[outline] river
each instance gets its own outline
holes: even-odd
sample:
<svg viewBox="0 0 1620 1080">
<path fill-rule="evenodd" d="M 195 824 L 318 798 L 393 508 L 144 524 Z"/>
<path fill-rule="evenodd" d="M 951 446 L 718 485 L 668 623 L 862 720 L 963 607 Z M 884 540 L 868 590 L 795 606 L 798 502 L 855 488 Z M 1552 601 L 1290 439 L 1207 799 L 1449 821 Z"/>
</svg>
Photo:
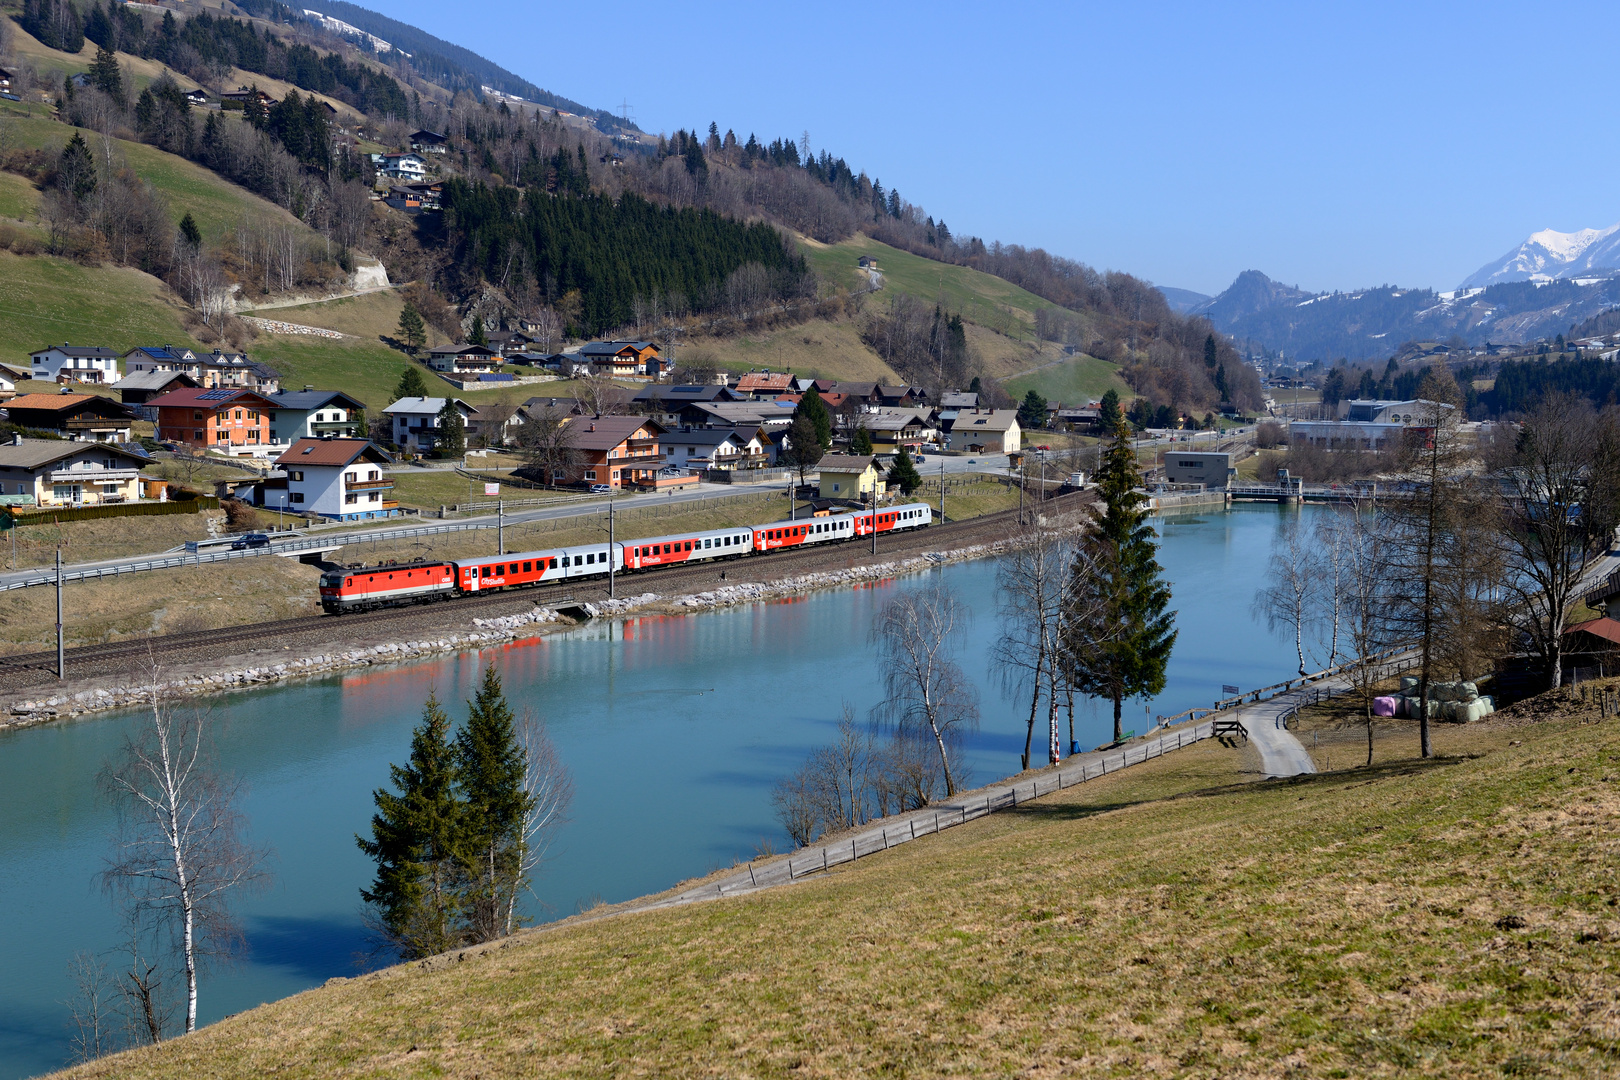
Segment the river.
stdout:
<svg viewBox="0 0 1620 1080">
<path fill-rule="evenodd" d="M 389 762 L 403 761 L 428 688 L 434 687 L 457 719 L 486 664 L 499 664 L 513 704 L 543 715 L 577 786 L 570 816 L 536 885 L 540 919 L 569 914 L 596 899 L 616 903 L 750 856 L 762 841 L 785 845 L 769 804 L 772 785 L 829 738 L 845 701 L 864 717 L 879 698 L 880 676 L 867 635 L 877 608 L 922 576 L 713 612 L 605 623 L 470 654 L 271 687 L 218 699 L 213 706 L 220 761 L 247 784 L 244 806 L 255 840 L 276 851 L 273 885 L 239 904 L 251 952 L 238 967 L 207 974 L 200 993 L 203 1023 L 353 972 L 366 946 L 357 894 L 372 871 L 353 838 L 369 827 L 372 789 L 387 783 Z M 93 880 L 107 852 L 111 812 L 96 796 L 96 773 L 121 744 L 132 717 L 110 714 L 0 735 L 0 909 L 7 914 L 0 932 L 0 1078 L 28 1076 L 61 1065 L 68 1054 L 69 963 L 77 951 L 109 953 L 118 943 L 118 920 Z M 1146 714 L 1169 715 L 1215 700 L 1224 682 L 1251 688 L 1287 678 L 1295 665 L 1288 646 L 1258 626 L 1249 611 L 1276 532 L 1298 512 L 1264 505 L 1155 520 L 1181 629 L 1164 693 L 1146 705 Z M 1020 708 L 1001 688 L 985 660 L 997 631 L 994 563 L 982 560 L 935 569 L 976 613 L 960 655 L 981 693 L 982 726 L 967 746 L 975 783 L 1016 772 L 1023 741 Z M 1077 706 L 1077 739 L 1088 748 L 1110 738 L 1108 707 Z M 1126 727 L 1143 730 L 1143 704 L 1127 703 Z"/>
</svg>

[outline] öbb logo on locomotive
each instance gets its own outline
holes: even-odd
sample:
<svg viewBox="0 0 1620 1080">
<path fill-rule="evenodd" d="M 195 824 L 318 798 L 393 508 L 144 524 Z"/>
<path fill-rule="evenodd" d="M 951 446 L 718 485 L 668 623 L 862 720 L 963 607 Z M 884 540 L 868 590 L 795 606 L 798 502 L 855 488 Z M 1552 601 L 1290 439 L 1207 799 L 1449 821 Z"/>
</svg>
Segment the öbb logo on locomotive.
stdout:
<svg viewBox="0 0 1620 1080">
<path fill-rule="evenodd" d="M 932 509 L 924 503 L 911 503 L 877 511 L 855 512 L 759 525 L 683 533 L 609 544 L 604 543 L 467 559 L 331 570 L 323 574 L 320 585 L 321 604 L 326 613 L 336 614 L 450 598 L 489 591 L 647 571 L 706 560 L 724 560 L 810 545 L 843 542 L 885 533 L 922 528 L 932 523 Z"/>
</svg>

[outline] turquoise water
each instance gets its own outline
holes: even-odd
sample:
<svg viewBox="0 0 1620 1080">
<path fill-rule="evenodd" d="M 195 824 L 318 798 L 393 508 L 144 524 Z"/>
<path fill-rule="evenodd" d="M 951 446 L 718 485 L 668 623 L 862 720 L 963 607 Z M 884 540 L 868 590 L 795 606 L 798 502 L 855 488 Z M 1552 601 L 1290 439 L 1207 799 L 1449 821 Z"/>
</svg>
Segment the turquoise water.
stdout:
<svg viewBox="0 0 1620 1080">
<path fill-rule="evenodd" d="M 240 904 L 251 951 L 244 964 L 206 976 L 199 995 L 205 1023 L 354 971 L 365 946 L 357 892 L 371 874 L 352 837 L 369 826 L 372 789 L 386 783 L 389 762 L 402 760 L 430 685 L 459 717 L 486 664 L 499 665 L 514 703 L 543 715 L 577 786 L 569 821 L 536 885 L 539 918 L 571 914 L 581 902 L 626 900 L 751 855 L 762 838 L 784 846 L 768 800 L 772 784 L 829 739 L 845 700 L 863 714 L 878 701 L 880 676 L 867 637 L 874 613 L 888 598 L 922 580 L 916 577 L 724 611 L 605 624 L 456 657 L 276 687 L 219 699 L 215 704 L 220 757 L 249 787 L 244 807 L 256 840 L 276 849 L 273 886 Z M 113 715 L 0 735 L 0 909 L 7 914 L 0 932 L 0 1077 L 26 1076 L 61 1065 L 68 1054 L 67 965 L 76 951 L 109 951 L 118 941 L 113 911 L 92 882 L 107 850 L 111 813 L 95 796 L 95 774 L 121 744 L 130 717 Z M 1213 701 L 1224 682 L 1253 688 L 1288 677 L 1294 665 L 1287 646 L 1256 624 L 1248 611 L 1276 533 L 1297 512 L 1261 506 L 1158 521 L 1181 630 L 1166 689 L 1146 710 L 1164 716 Z M 967 747 L 976 783 L 1016 771 L 1024 739 L 1019 706 L 1003 695 L 985 660 L 996 633 L 994 563 L 978 561 L 936 569 L 977 613 L 960 657 L 981 690 L 982 727 Z M 1109 708 L 1077 707 L 1077 738 L 1087 748 L 1111 736 Z M 1126 726 L 1142 730 L 1142 702 L 1127 703 Z"/>
</svg>

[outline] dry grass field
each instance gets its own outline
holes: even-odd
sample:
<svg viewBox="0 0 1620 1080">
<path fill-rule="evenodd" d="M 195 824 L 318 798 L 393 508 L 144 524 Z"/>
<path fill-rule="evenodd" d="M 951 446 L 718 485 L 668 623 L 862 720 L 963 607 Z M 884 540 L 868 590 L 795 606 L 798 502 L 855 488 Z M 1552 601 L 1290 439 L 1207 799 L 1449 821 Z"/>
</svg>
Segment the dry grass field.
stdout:
<svg viewBox="0 0 1620 1080">
<path fill-rule="evenodd" d="M 949 1074 L 1224 1077 L 1593 1076 L 1613 1074 L 1620 1029 L 1613 958 L 1620 927 L 1614 871 L 1620 821 L 1620 727 L 1576 709 L 1537 723 L 1514 719 L 1437 731 L 1440 759 L 1419 763 L 1410 734 L 1390 733 L 1387 761 L 1291 781 L 1256 781 L 1245 750 L 1208 743 L 782 890 L 673 910 L 565 923 L 494 947 L 342 981 L 236 1016 L 187 1038 L 80 1068 L 74 1077 L 259 1076 L 937 1076 Z"/>
</svg>

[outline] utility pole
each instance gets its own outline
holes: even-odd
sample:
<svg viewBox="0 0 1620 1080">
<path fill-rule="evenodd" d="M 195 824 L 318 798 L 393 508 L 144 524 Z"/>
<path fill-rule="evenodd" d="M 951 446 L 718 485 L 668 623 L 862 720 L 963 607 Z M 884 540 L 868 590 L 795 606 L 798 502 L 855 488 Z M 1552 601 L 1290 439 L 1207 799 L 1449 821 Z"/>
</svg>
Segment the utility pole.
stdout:
<svg viewBox="0 0 1620 1080">
<path fill-rule="evenodd" d="M 63 617 L 63 586 L 61 550 L 59 546 L 56 552 L 56 625 L 57 647 L 57 676 L 60 682 L 65 680 L 65 663 Z"/>
<path fill-rule="evenodd" d="M 871 492 L 872 511 L 870 519 L 870 524 L 872 544 L 872 555 L 877 556 L 877 490 L 875 482 Z"/>
<path fill-rule="evenodd" d="M 504 555 L 504 500 L 499 498 L 497 502 L 498 520 L 498 556 Z"/>
<path fill-rule="evenodd" d="M 609 497 L 609 524 L 610 546 L 608 554 L 609 564 L 609 575 L 610 599 L 616 599 L 616 579 L 615 572 L 616 566 L 615 507 L 614 494 L 610 490 Z"/>
<path fill-rule="evenodd" d="M 940 466 L 941 472 L 941 481 L 939 505 L 939 517 L 942 524 L 945 522 L 945 511 L 944 507 L 946 476 L 946 463 L 944 457 L 941 456 Z"/>
</svg>

